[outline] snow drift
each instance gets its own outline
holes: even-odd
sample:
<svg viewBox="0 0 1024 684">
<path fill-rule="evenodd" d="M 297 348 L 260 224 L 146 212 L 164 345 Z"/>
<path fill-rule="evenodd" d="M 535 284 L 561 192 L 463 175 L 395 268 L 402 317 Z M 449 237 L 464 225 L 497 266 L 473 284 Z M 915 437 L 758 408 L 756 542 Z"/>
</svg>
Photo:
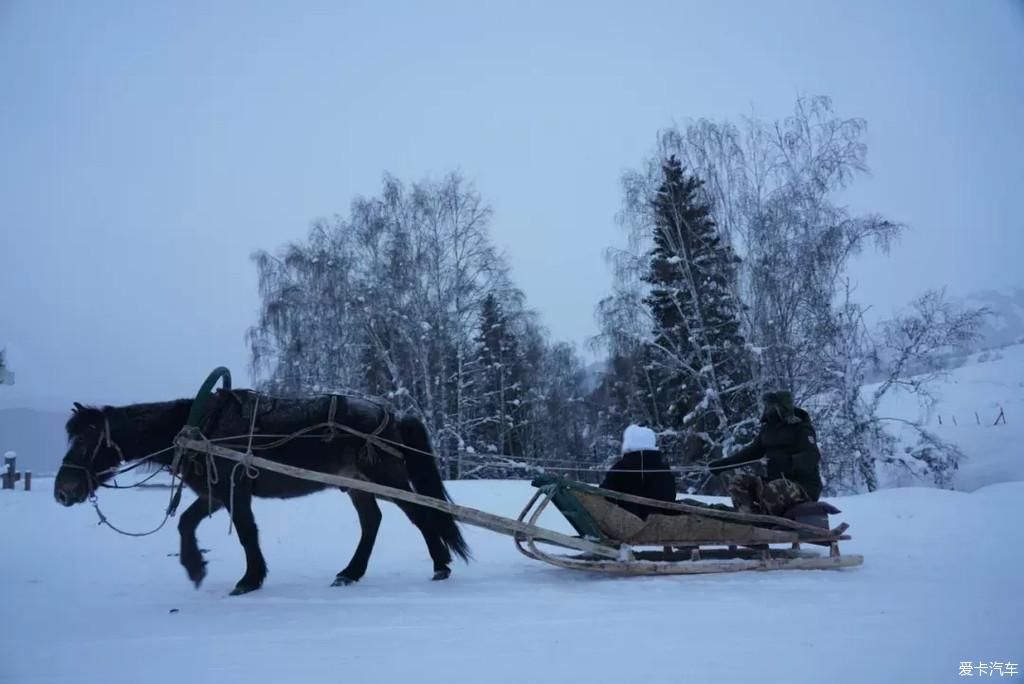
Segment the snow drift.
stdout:
<svg viewBox="0 0 1024 684">
<path fill-rule="evenodd" d="M 899 439 L 903 447 L 910 446 L 915 439 L 913 431 L 900 421 L 918 422 L 944 441 L 957 445 L 965 456 L 952 480 L 953 489 L 971 491 L 991 484 L 1024 480 L 1024 455 L 1020 446 L 1024 443 L 1024 345 L 1013 346 L 973 354 L 964 365 L 951 371 L 932 386 L 936 402 L 934 406 L 926 406 L 915 396 L 894 391 L 887 395 L 880 406 L 880 415 L 891 419 L 886 428 Z M 915 473 L 902 468 L 882 469 L 881 487 L 928 486 L 927 481 Z M 868 385 L 866 393 L 875 389 Z"/>
</svg>

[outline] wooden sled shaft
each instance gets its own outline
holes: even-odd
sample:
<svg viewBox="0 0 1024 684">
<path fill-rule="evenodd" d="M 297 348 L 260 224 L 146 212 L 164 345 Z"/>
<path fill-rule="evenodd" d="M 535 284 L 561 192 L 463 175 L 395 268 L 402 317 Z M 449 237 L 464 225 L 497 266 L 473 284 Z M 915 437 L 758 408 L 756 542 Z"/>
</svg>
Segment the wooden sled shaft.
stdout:
<svg viewBox="0 0 1024 684">
<path fill-rule="evenodd" d="M 465 523 L 510 536 L 522 535 L 526 537 L 542 539 L 563 546 L 614 559 L 619 557 L 619 550 L 502 516 L 455 504 L 442 500 L 360 479 L 305 469 L 273 461 L 253 455 L 248 456 L 239 452 L 204 441 L 181 436 L 175 440 L 176 445 L 194 452 L 204 453 L 301 479 L 315 481 L 335 486 L 349 488 L 374 494 L 386 500 L 399 500 L 445 512 Z"/>
</svg>

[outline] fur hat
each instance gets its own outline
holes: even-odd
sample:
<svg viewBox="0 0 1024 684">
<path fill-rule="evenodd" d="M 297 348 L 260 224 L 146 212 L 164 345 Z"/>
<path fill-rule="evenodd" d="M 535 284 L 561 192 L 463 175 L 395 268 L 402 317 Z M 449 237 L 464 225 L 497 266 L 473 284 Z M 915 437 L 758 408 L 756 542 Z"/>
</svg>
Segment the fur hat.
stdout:
<svg viewBox="0 0 1024 684">
<path fill-rule="evenodd" d="M 631 452 L 646 451 L 658 451 L 656 439 L 656 435 L 653 430 L 633 424 L 630 424 L 623 433 L 622 448 L 622 454 Z"/>
<path fill-rule="evenodd" d="M 795 412 L 795 406 L 791 392 L 783 390 L 779 390 L 765 393 L 762 397 L 763 409 L 762 420 L 768 420 L 774 416 L 785 422 L 794 423 L 801 422 Z"/>
</svg>

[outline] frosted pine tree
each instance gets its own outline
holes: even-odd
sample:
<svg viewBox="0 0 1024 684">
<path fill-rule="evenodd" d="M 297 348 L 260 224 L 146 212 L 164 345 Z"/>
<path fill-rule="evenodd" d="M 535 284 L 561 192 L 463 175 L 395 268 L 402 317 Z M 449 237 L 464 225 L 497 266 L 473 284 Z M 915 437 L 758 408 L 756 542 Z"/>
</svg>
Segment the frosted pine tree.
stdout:
<svg viewBox="0 0 1024 684">
<path fill-rule="evenodd" d="M 651 288 L 644 300 L 655 326 L 645 362 L 655 380 L 653 392 L 666 445 L 673 443 L 685 464 L 706 462 L 739 441 L 747 440 L 756 414 L 756 392 L 751 381 L 753 359 L 741 329 L 742 306 L 734 292 L 739 258 L 722 238 L 706 204 L 700 199 L 701 180 L 686 173 L 674 155 L 663 162 L 663 180 L 651 201 L 654 245 L 650 252 L 648 269 L 643 278 Z M 694 480 L 689 484 L 698 488 L 702 482 Z"/>
</svg>

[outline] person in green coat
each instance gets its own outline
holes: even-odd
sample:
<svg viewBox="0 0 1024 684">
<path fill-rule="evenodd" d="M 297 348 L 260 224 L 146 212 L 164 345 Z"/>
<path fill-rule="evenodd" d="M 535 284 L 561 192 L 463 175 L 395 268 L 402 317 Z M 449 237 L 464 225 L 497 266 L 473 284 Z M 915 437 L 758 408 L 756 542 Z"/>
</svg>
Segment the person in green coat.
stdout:
<svg viewBox="0 0 1024 684">
<path fill-rule="evenodd" d="M 763 397 L 764 408 L 759 433 L 753 441 L 731 456 L 711 462 L 708 466 L 713 475 L 766 459 L 766 479 L 747 473 L 732 477 L 727 485 L 736 511 L 780 516 L 797 504 L 818 500 L 823 489 L 819 468 L 821 457 L 817 444 L 816 433 L 809 415 L 804 409 L 795 407 L 791 393 L 787 391 L 767 392 Z"/>
</svg>

